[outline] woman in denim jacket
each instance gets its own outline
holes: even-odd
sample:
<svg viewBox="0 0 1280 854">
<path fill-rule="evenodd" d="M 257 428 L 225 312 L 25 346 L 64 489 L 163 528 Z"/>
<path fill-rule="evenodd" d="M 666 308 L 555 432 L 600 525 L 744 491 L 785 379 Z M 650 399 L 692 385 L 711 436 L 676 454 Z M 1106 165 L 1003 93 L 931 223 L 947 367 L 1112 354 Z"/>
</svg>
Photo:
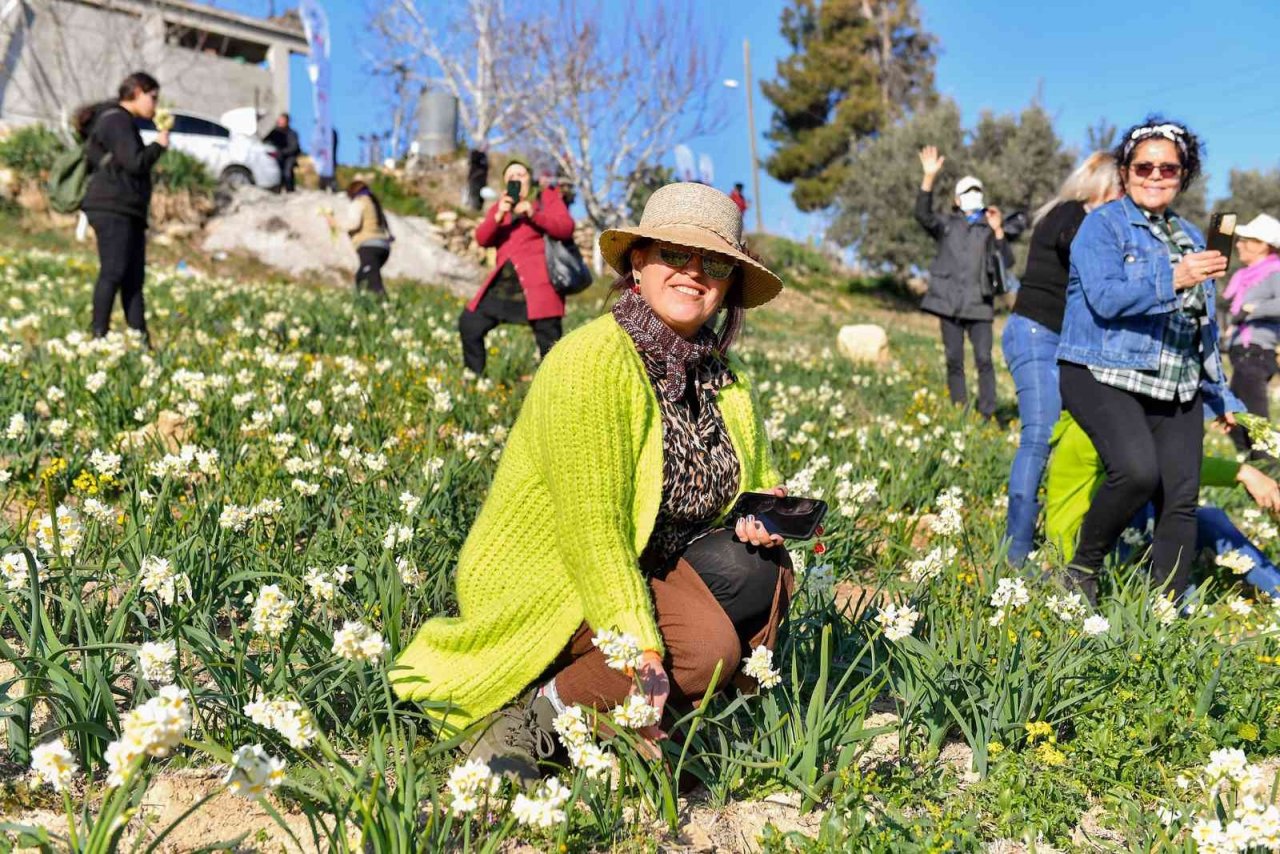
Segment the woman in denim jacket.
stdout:
<svg viewBox="0 0 1280 854">
<path fill-rule="evenodd" d="M 1072 244 L 1066 307 L 1058 355 L 1062 403 L 1093 441 L 1108 473 L 1084 520 L 1070 573 L 1072 582 L 1091 600 L 1096 600 L 1098 570 L 1132 516 L 1147 500 L 1154 500 L 1157 513 L 1151 560 L 1154 579 L 1178 594 L 1186 588 L 1193 561 L 1205 408 L 1227 425 L 1235 424 L 1230 412 L 1244 409 L 1225 387 L 1215 319 L 1215 277 L 1225 271 L 1228 259 L 1205 248 L 1201 232 L 1170 209 L 1173 200 L 1200 174 L 1200 141 L 1184 126 L 1151 117 L 1125 133 L 1115 153 L 1126 195 L 1088 214 Z"/>
</svg>

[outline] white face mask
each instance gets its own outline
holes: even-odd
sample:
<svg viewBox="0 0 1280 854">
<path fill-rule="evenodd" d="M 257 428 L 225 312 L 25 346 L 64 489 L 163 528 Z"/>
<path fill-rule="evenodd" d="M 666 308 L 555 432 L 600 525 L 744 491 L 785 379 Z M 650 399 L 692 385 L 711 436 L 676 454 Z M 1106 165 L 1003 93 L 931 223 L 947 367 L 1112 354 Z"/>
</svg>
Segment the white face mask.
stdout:
<svg viewBox="0 0 1280 854">
<path fill-rule="evenodd" d="M 958 197 L 958 203 L 961 210 L 965 213 L 971 213 L 985 208 L 985 200 L 982 191 L 971 191 L 963 194 Z"/>
</svg>

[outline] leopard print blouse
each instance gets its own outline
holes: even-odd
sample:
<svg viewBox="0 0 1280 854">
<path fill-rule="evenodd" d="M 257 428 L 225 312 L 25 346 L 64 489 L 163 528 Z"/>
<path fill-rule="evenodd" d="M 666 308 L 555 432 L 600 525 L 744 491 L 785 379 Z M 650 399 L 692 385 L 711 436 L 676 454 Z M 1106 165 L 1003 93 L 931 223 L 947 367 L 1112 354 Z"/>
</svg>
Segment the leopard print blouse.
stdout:
<svg viewBox="0 0 1280 854">
<path fill-rule="evenodd" d="M 658 399 L 663 431 L 663 491 L 654 531 L 640 559 L 640 568 L 649 574 L 663 570 L 697 537 L 708 530 L 737 494 L 741 468 L 717 403 L 717 392 L 737 380 L 714 347 L 714 334 L 704 327 L 691 342 L 677 334 L 655 315 L 641 296 L 628 291 L 612 309 L 616 321 L 634 340 Z"/>
</svg>

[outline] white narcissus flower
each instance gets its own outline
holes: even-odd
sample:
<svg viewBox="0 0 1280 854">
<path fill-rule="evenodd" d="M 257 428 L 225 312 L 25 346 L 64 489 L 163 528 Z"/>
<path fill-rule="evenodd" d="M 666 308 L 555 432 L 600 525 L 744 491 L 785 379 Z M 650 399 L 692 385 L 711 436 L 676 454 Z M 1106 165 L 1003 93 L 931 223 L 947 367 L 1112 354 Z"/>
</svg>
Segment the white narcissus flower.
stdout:
<svg viewBox="0 0 1280 854">
<path fill-rule="evenodd" d="M 742 669 L 744 674 L 756 681 L 762 689 L 768 690 L 777 686 L 781 681 L 780 673 L 773 668 L 773 651 L 761 644 L 753 650 L 751 655 L 743 665 Z"/>
<path fill-rule="evenodd" d="M 280 785 L 285 777 L 285 762 L 279 758 L 268 755 L 260 744 L 242 746 L 233 754 L 231 766 L 223 782 L 233 794 L 250 799 L 261 799 L 270 790 Z"/>
<path fill-rule="evenodd" d="M 28 423 L 24 414 L 20 412 L 13 414 L 10 418 L 5 433 L 6 438 L 15 441 L 24 437 L 28 430 Z"/>
<path fill-rule="evenodd" d="M 622 704 L 615 707 L 612 713 L 613 720 L 620 726 L 632 729 L 638 729 L 656 725 L 661 717 L 658 709 L 647 702 L 644 697 L 637 694 L 630 694 Z"/>
<path fill-rule="evenodd" d="M 326 573 L 314 567 L 308 567 L 303 579 L 313 597 L 319 601 L 328 602 L 333 601 L 337 590 L 337 585 Z"/>
<path fill-rule="evenodd" d="M 1254 568 L 1255 562 L 1251 557 L 1239 550 L 1231 550 L 1215 557 L 1215 564 L 1228 570 L 1237 575 L 1245 575 Z"/>
<path fill-rule="evenodd" d="M 375 661 L 384 655 L 388 648 L 380 632 L 374 631 L 359 621 L 346 621 L 342 628 L 335 632 L 332 651 L 341 658 L 358 662 Z"/>
<path fill-rule="evenodd" d="M 452 798 L 449 808 L 456 814 L 465 814 L 473 812 L 480 807 L 482 801 L 493 795 L 497 794 L 501 781 L 483 761 L 469 760 L 451 769 L 446 786 Z"/>
<path fill-rule="evenodd" d="M 274 730 L 282 735 L 294 749 L 300 750 L 310 745 L 318 735 L 318 731 L 309 712 L 300 702 L 281 699 L 266 699 L 260 697 L 245 705 L 243 711 L 254 723 Z"/>
<path fill-rule="evenodd" d="M 75 511 L 64 505 L 58 505 L 55 510 L 56 524 L 56 536 L 60 550 L 56 555 L 65 558 L 73 557 L 82 543 L 84 530 Z M 45 513 L 35 524 L 36 539 L 42 552 L 55 555 L 55 520 Z"/>
<path fill-rule="evenodd" d="M 1046 600 L 1046 607 L 1062 621 L 1068 623 L 1072 623 L 1084 616 L 1086 609 L 1082 596 L 1078 593 L 1068 593 L 1063 595 L 1051 595 Z"/>
<path fill-rule="evenodd" d="M 399 497 L 400 506 L 405 515 L 412 516 L 421 502 L 421 498 L 405 490 Z"/>
<path fill-rule="evenodd" d="M 1111 627 L 1109 620 L 1101 615 L 1092 615 L 1085 620 L 1082 627 L 1082 631 L 1087 635 L 1093 637 L 1099 636 L 1105 634 L 1110 631 Z"/>
<path fill-rule="evenodd" d="M 138 647 L 138 658 L 143 677 L 152 683 L 161 684 L 168 684 L 174 681 L 174 663 L 177 657 L 176 645 L 170 641 L 146 642 Z"/>
<path fill-rule="evenodd" d="M 16 591 L 24 589 L 29 583 L 29 569 L 26 557 L 23 552 L 10 552 L 0 557 L 0 580 L 8 591 Z M 39 579 L 44 566 L 33 557 L 37 577 Z"/>
<path fill-rule="evenodd" d="M 296 602 L 285 595 L 278 585 L 263 585 L 255 595 L 250 593 L 245 602 L 251 606 L 251 627 L 254 632 L 270 638 L 279 638 L 288 627 Z"/>
<path fill-rule="evenodd" d="M 153 593 L 166 605 L 172 605 L 178 592 L 190 594 L 190 584 L 185 574 L 175 571 L 169 559 L 157 556 L 145 556 L 140 564 L 139 577 L 139 586 L 144 592 Z"/>
<path fill-rule="evenodd" d="M 403 584 L 407 586 L 415 586 L 421 583 L 424 579 L 424 575 L 414 562 L 405 557 L 401 557 L 396 560 L 397 570 Z"/>
<path fill-rule="evenodd" d="M 897 606 L 892 604 L 884 607 L 876 616 L 876 622 L 883 627 L 885 638 L 891 642 L 895 642 L 911 635 L 920 616 L 918 612 L 910 605 Z"/>
<path fill-rule="evenodd" d="M 70 784 L 79 766 L 65 744 L 60 739 L 41 744 L 31 749 L 30 753 L 32 769 L 42 783 L 52 786 L 55 791 L 64 791 Z"/>
<path fill-rule="evenodd" d="M 181 742 L 192 723 L 192 708 L 188 691 L 168 684 L 161 688 L 156 696 L 126 714 L 122 719 L 121 736 L 106 747 L 105 755 L 110 773 L 107 780 L 109 786 L 114 787 L 127 783 L 134 769 L 134 763 L 143 756 L 159 757 L 166 755 Z"/>
<path fill-rule="evenodd" d="M 1236 595 L 1228 604 L 1229 610 L 1237 616 L 1245 617 L 1252 613 L 1252 605 L 1242 597 Z"/>
<path fill-rule="evenodd" d="M 1162 625 L 1170 625 L 1176 621 L 1178 615 L 1176 607 L 1167 595 L 1156 594 L 1152 600 L 1152 611 L 1158 622 Z"/>
<path fill-rule="evenodd" d="M 642 653 L 638 639 L 629 634 L 605 629 L 595 633 L 592 642 L 605 656 L 607 665 L 613 669 L 625 672 L 634 671 L 642 664 Z"/>
<path fill-rule="evenodd" d="M 543 782 L 534 796 L 530 796 L 523 793 L 518 794 L 512 803 L 511 812 L 520 824 L 545 829 L 554 827 L 565 821 L 566 815 L 564 809 L 570 795 L 570 790 L 555 776 Z"/>
</svg>

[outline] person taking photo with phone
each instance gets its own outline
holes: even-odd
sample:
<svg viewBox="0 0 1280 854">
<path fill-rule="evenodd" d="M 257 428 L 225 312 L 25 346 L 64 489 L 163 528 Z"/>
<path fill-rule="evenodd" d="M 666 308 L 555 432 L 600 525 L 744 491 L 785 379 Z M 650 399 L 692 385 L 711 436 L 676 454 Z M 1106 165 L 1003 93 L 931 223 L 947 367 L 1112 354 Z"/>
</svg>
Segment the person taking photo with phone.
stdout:
<svg viewBox="0 0 1280 854">
<path fill-rule="evenodd" d="M 85 155 L 90 173 L 81 208 L 95 233 L 100 264 L 99 274 L 93 296 L 92 327 L 95 337 L 105 336 L 109 332 L 111 310 L 118 293 L 128 326 L 149 341 L 143 293 L 146 262 L 146 233 L 152 189 L 151 171 L 169 146 L 172 117 L 157 114 L 160 86 L 155 78 L 144 72 L 134 72 L 120 83 L 117 100 L 86 106 L 77 111 L 74 123 L 78 137 L 85 141 Z M 155 120 L 158 132 L 155 140 L 144 146 L 134 119 Z"/>
<path fill-rule="evenodd" d="M 794 585 L 787 551 L 760 521 L 744 517 L 727 527 L 722 520 L 744 491 L 785 496 L 747 373 L 732 355 L 746 311 L 764 305 L 781 291 L 781 279 L 745 250 L 741 212 L 727 195 L 705 184 L 677 183 L 661 187 L 649 198 L 638 227 L 605 230 L 600 237 L 601 254 L 618 275 L 613 310 L 573 332 L 551 351 L 531 384 L 487 498 L 460 554 L 456 575 L 458 616 L 429 619 L 401 655 L 393 677 L 399 695 L 428 704 L 428 713 L 450 728 L 478 727 L 470 753 L 505 775 L 533 781 L 554 750 L 553 718 L 572 705 L 607 711 L 637 695 L 661 714 L 668 703 L 686 708 L 736 676 L 744 654 L 761 645 L 772 649 Z M 642 651 L 634 676 L 610 668 L 594 641 L 603 632 L 622 632 Z M 651 754 L 664 736 L 660 723 L 638 730 Z"/>
<path fill-rule="evenodd" d="M 1269 419 L 1268 383 L 1277 372 L 1276 350 L 1280 345 L 1280 221 L 1264 213 L 1236 229 L 1236 251 L 1244 267 L 1233 275 L 1223 295 L 1229 306 L 1229 316 L 1233 326 L 1229 341 L 1228 353 L 1232 364 L 1231 390 L 1252 413 Z M 1232 428 L 1232 439 L 1241 451 L 1252 450 L 1252 442 L 1241 427 Z"/>
<path fill-rule="evenodd" d="M 1171 209 L 1176 198 L 1201 173 L 1200 139 L 1183 125 L 1152 116 L 1125 132 L 1114 152 L 1125 196 L 1094 210 L 1084 219 L 1071 246 L 1069 281 L 1058 355 L 1062 404 L 1092 441 L 1107 471 L 1084 519 L 1068 580 L 1092 600 L 1097 596 L 1098 572 L 1133 514 L 1149 499 L 1157 506 L 1150 559 L 1153 580 L 1180 596 L 1188 585 L 1195 551 L 1197 506 L 1206 408 L 1226 426 L 1235 426 L 1231 412 L 1244 409 L 1226 387 L 1218 346 L 1214 278 L 1226 271 L 1227 257 L 1206 249 L 1201 232 Z"/>
<path fill-rule="evenodd" d="M 988 419 L 993 416 L 996 405 L 996 385 L 992 356 L 994 286 L 991 267 L 994 252 L 999 252 L 1005 266 L 1012 267 L 1014 258 L 1005 238 L 1002 211 L 986 204 L 981 180 L 967 175 L 956 184 L 953 211 L 940 215 L 933 210 L 933 188 L 945 162 L 935 146 L 927 146 L 920 151 L 923 178 L 914 208 L 915 219 L 937 243 L 937 254 L 930 268 L 929 288 L 922 301 L 921 309 L 939 318 L 944 348 L 949 397 L 954 404 L 965 405 L 968 399 L 964 360 L 964 339 L 967 334 L 973 350 L 978 376 L 977 412 Z"/>
<path fill-rule="evenodd" d="M 487 360 L 486 335 L 500 324 L 529 324 L 540 354 L 543 358 L 562 335 L 562 321 L 565 311 L 564 299 L 552 285 L 547 267 L 544 237 L 565 241 L 573 237 L 574 223 L 557 189 L 549 186 L 539 191 L 533 184 L 528 164 L 515 158 L 503 171 L 505 190 L 476 229 L 475 237 L 479 246 L 496 248 L 496 265 L 459 317 L 459 330 L 465 367 L 477 376 L 484 374 Z"/>
</svg>

